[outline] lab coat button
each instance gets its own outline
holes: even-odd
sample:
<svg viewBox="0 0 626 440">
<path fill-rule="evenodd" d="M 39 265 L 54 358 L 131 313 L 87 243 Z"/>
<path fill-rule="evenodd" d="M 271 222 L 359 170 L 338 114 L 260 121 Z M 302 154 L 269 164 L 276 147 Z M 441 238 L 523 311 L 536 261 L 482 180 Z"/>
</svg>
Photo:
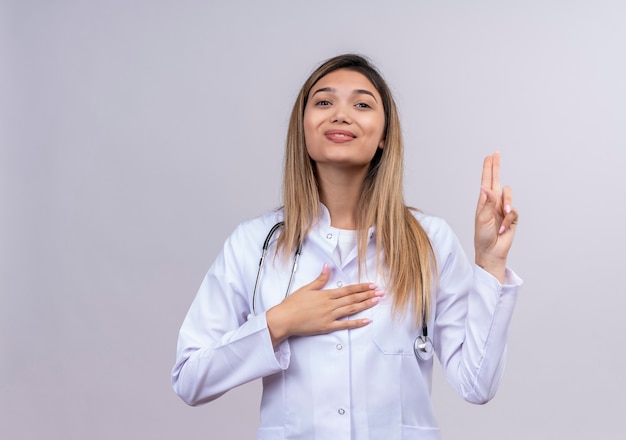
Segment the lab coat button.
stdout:
<svg viewBox="0 0 626 440">
<path fill-rule="evenodd" d="M 339 416 L 340 415 L 344 415 L 345 414 L 345 410 L 342 408 L 341 407 L 338 411 Z"/>
<path fill-rule="evenodd" d="M 338 343 L 336 346 L 337 351 L 338 350 L 342 350 L 343 347 L 342 344 Z"/>
<path fill-rule="evenodd" d="M 341 281 L 339 281 L 335 284 L 339 287 L 342 287 L 343 286 L 343 282 Z"/>
<path fill-rule="evenodd" d="M 326 236 L 327 239 L 332 239 L 333 236 L 332 233 L 328 233 Z"/>
</svg>

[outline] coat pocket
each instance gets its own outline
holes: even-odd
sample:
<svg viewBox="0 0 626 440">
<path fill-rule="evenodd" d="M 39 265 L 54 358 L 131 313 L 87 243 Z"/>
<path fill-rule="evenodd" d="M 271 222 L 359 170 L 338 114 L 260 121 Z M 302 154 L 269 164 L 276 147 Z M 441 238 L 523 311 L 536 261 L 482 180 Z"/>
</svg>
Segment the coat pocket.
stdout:
<svg viewBox="0 0 626 440">
<path fill-rule="evenodd" d="M 404 317 L 399 313 L 393 315 L 391 300 L 385 299 L 372 309 L 372 321 L 373 340 L 375 344 L 382 353 L 388 355 L 398 355 L 413 356 L 413 344 L 415 339 L 418 334 L 415 324 L 412 320 L 412 315 L 408 314 Z"/>
<path fill-rule="evenodd" d="M 439 428 L 428 428 L 405 425 L 402 425 L 401 430 L 401 440 L 441 440 L 441 436 Z"/>
</svg>

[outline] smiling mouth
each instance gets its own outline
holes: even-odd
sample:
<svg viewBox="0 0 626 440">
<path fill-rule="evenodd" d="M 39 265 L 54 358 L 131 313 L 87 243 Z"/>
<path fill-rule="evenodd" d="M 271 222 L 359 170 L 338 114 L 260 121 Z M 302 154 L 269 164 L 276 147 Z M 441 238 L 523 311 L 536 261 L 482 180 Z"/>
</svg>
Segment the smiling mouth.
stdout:
<svg viewBox="0 0 626 440">
<path fill-rule="evenodd" d="M 353 134 L 349 132 L 345 131 L 332 130 L 326 132 L 325 135 L 328 139 L 334 142 L 345 142 L 350 141 L 356 138 L 357 137 Z"/>
</svg>

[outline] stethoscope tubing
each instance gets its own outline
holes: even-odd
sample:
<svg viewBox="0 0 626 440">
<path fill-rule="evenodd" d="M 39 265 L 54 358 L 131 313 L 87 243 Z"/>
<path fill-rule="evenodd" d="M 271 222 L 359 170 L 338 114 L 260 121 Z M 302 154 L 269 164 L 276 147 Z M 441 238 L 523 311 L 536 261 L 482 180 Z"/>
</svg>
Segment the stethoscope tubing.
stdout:
<svg viewBox="0 0 626 440">
<path fill-rule="evenodd" d="M 418 360 L 429 361 L 433 355 L 433 347 L 431 338 L 428 335 L 428 328 L 426 320 L 425 298 L 422 298 L 422 334 L 416 337 L 414 344 L 414 354 Z M 252 302 L 252 312 L 256 317 L 256 302 L 260 279 L 265 260 L 269 247 L 271 239 L 278 229 L 284 226 L 284 221 L 280 221 L 273 226 L 268 233 L 264 241 L 254 286 Z M 295 273 L 297 269 L 298 260 L 302 251 L 302 243 L 299 239 L 297 248 L 294 256 L 289 280 L 285 294 L 285 298 L 289 295 L 292 286 Z"/>
<path fill-rule="evenodd" d="M 284 221 L 280 221 L 272 227 L 266 237 L 262 248 L 262 252 L 256 277 L 253 293 L 252 305 L 253 313 L 256 317 L 256 298 L 258 290 L 260 278 L 266 255 L 268 251 L 270 242 L 274 234 L 279 228 L 284 226 Z M 297 269 L 297 263 L 302 251 L 302 244 L 299 239 L 293 262 L 289 280 L 285 294 L 286 298 L 291 290 L 295 273 Z"/>
</svg>

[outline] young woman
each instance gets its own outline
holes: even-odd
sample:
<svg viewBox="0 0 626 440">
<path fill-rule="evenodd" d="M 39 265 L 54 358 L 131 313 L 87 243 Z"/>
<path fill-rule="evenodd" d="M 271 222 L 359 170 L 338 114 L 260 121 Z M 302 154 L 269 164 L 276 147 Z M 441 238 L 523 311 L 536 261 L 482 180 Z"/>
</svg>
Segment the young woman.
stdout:
<svg viewBox="0 0 626 440">
<path fill-rule="evenodd" d="M 517 223 L 510 187 L 499 188 L 499 154 L 485 158 L 475 222 L 475 266 L 469 263 L 452 231 L 444 221 L 406 207 L 402 192 L 403 145 L 395 103 L 383 78 L 365 58 L 351 54 L 334 57 L 320 66 L 303 85 L 292 111 L 286 146 L 282 208 L 240 225 L 228 239 L 220 255 L 209 270 L 181 328 L 173 377 L 173 388 L 188 405 L 207 403 L 239 385 L 262 377 L 261 423 L 257 439 L 436 439 L 440 437 L 430 398 L 434 350 L 450 382 L 467 402 L 484 403 L 493 397 L 502 375 L 508 328 L 521 280 L 505 266 Z"/>
</svg>

